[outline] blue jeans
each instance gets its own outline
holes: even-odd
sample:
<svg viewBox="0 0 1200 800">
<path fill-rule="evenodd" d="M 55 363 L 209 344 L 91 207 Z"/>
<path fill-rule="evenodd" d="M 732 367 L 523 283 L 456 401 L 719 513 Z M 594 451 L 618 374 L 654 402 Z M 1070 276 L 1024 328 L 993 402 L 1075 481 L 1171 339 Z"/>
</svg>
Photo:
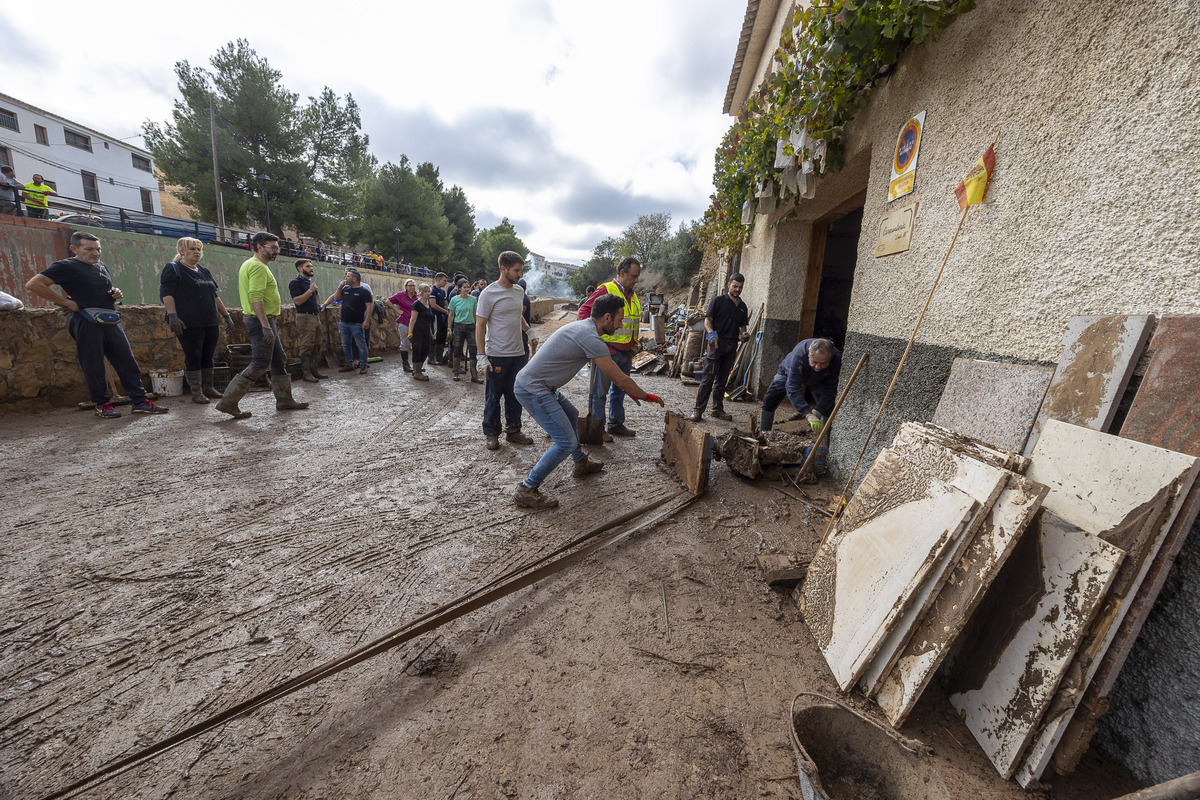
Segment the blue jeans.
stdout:
<svg viewBox="0 0 1200 800">
<path fill-rule="evenodd" d="M 269 369 L 272 376 L 287 374 L 286 357 L 278 334 L 276 317 L 268 317 L 269 324 L 275 335 L 274 343 L 270 351 L 263 346 L 262 326 L 257 317 L 252 314 L 243 316 L 244 323 L 248 333 L 252 349 L 251 362 L 240 374 L 253 381 L 258 381 Z"/>
<path fill-rule="evenodd" d="M 607 396 L 609 407 L 607 421 L 609 425 L 623 424 L 626 418 L 624 404 L 625 392 L 620 389 L 597 369 L 592 389 L 590 406 L 592 416 L 605 421 L 605 401 Z M 633 352 L 632 350 L 616 351 L 611 354 L 612 359 L 626 376 L 631 373 Z"/>
<path fill-rule="evenodd" d="M 352 343 L 356 344 L 361 359 L 360 366 L 366 367 L 368 355 L 367 333 L 363 328 L 361 323 L 348 323 L 339 321 L 339 330 L 344 353 L 344 363 L 351 367 L 354 362 Z"/>
<path fill-rule="evenodd" d="M 533 394 L 517 384 L 515 391 L 516 398 L 535 420 L 553 438 L 553 444 L 541 457 L 524 479 L 524 485 L 534 488 L 540 485 L 559 464 L 569 456 L 576 462 L 586 458 L 586 454 L 581 447 L 577 435 L 578 410 L 560 392 Z"/>
<path fill-rule="evenodd" d="M 499 436 L 501 432 L 500 424 L 501 418 L 500 406 L 502 397 L 504 401 L 504 415 L 507 431 L 519 431 L 521 426 L 521 406 L 514 392 L 515 381 L 517 375 L 526 362 L 526 357 L 521 355 L 508 357 L 488 356 L 491 367 L 487 372 L 485 386 L 485 404 L 482 426 L 485 436 Z"/>
</svg>

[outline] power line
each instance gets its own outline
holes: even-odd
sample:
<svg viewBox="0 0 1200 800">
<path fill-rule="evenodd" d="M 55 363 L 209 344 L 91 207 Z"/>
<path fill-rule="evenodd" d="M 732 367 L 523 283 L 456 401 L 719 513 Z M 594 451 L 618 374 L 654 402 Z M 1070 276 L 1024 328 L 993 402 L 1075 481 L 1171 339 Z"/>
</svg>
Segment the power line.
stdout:
<svg viewBox="0 0 1200 800">
<path fill-rule="evenodd" d="M 5 142 L 4 145 L 10 149 L 42 163 L 73 174 L 79 175 L 84 171 L 81 167 L 77 167 L 49 159 L 36 152 L 26 150 L 10 142 Z M 125 188 L 157 190 L 157 180 L 152 177 L 153 187 L 119 181 L 110 176 L 106 179 L 113 185 L 120 186 Z M 102 177 L 97 174 L 97 178 Z"/>
</svg>

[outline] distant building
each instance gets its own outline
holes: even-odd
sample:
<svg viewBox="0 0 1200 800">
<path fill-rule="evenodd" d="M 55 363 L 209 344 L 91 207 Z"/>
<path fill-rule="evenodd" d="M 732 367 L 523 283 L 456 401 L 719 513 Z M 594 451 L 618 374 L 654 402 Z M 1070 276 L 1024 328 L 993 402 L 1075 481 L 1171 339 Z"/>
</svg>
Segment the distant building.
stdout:
<svg viewBox="0 0 1200 800">
<path fill-rule="evenodd" d="M 0 164 L 12 166 L 19 181 L 29 183 L 33 174 L 40 174 L 60 196 L 50 198 L 52 206 L 82 206 L 96 202 L 125 209 L 161 214 L 159 185 L 150 153 L 76 122 L 49 112 L 0 92 Z"/>
<path fill-rule="evenodd" d="M 525 267 L 531 271 L 539 271 L 547 269 L 547 261 L 545 256 L 531 252 L 526 256 L 525 263 Z"/>
<path fill-rule="evenodd" d="M 575 273 L 578 272 L 581 267 L 577 265 L 568 264 L 561 262 L 547 262 L 547 267 L 550 273 L 558 277 L 564 277 L 568 278 Z"/>
</svg>

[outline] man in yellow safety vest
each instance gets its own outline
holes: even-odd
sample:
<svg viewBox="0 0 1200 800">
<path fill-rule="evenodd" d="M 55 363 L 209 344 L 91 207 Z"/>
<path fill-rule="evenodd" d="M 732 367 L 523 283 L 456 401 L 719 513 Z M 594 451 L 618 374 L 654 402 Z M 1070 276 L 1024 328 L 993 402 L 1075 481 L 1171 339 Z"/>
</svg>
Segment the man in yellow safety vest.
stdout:
<svg viewBox="0 0 1200 800">
<path fill-rule="evenodd" d="M 613 334 L 601 336 L 607 344 L 612 358 L 624 374 L 629 375 L 632 367 L 632 359 L 639 349 L 638 335 L 642 311 L 639 299 L 634 289 L 638 281 L 642 267 L 638 259 L 630 256 L 621 261 L 618 267 L 616 279 L 599 286 L 581 306 L 578 312 L 578 319 L 590 319 L 592 305 L 600 297 L 610 293 L 624 299 L 624 309 L 622 325 Z M 613 436 L 634 436 L 635 432 L 625 426 L 624 392 L 603 374 L 598 372 L 595 377 L 590 402 L 592 417 L 607 421 L 607 433 Z M 607 419 L 604 413 L 607 397 L 609 409 Z"/>
</svg>

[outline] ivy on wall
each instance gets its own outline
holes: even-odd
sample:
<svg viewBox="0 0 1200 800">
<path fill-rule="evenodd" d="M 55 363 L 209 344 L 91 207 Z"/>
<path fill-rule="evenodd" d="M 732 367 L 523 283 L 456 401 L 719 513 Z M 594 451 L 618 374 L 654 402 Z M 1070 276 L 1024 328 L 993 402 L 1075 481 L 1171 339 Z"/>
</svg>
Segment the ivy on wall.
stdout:
<svg viewBox="0 0 1200 800">
<path fill-rule="evenodd" d="M 795 10 L 791 26 L 786 26 L 774 58 L 774 69 L 747 101 L 717 150 L 714 179 L 715 192 L 699 233 L 706 247 L 739 249 L 750 229 L 741 222 L 744 204 L 753 200 L 765 181 L 772 181 L 774 197 L 785 197 L 781 169 L 776 167 L 776 142 L 789 139 L 794 131 L 806 131 L 809 141 L 825 141 L 825 156 L 814 165 L 817 176 L 839 169 L 844 164 L 844 129 L 865 104 L 874 85 L 891 72 L 904 48 L 940 31 L 956 17 L 975 8 L 975 0 L 821 0 Z M 814 154 L 809 148 L 799 153 L 790 141 L 784 152 L 806 159 Z"/>
</svg>

